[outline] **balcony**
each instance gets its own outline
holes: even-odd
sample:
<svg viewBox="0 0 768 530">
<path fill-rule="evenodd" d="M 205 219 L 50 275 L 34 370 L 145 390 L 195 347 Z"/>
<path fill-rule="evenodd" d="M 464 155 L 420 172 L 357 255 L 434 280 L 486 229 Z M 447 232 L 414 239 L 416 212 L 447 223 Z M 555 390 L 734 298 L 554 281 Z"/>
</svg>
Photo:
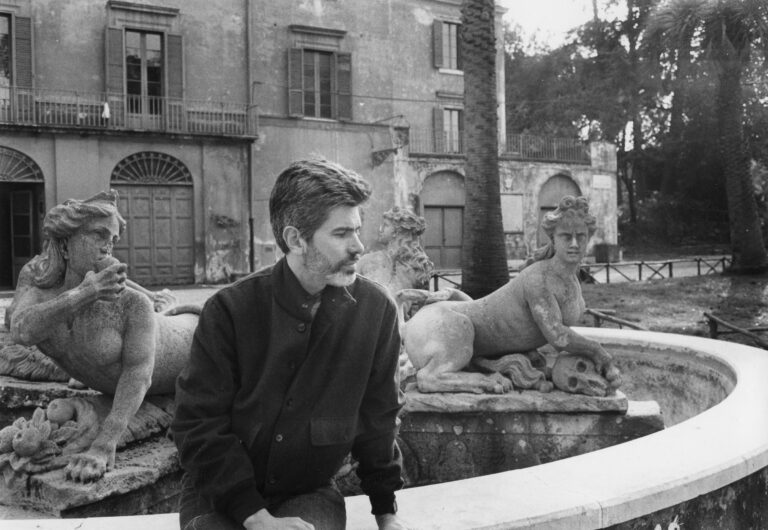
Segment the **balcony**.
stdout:
<svg viewBox="0 0 768 530">
<path fill-rule="evenodd" d="M 24 126 L 81 129 L 95 129 L 109 131 L 150 131 L 162 133 L 245 137 L 256 138 L 258 129 L 257 107 L 244 104 L 219 101 L 182 99 L 163 97 L 145 97 L 119 94 L 93 93 L 59 90 L 0 87 L 0 125 L 5 124 Z"/>
<path fill-rule="evenodd" d="M 547 137 L 513 134 L 506 137 L 505 148 L 501 155 L 505 157 L 523 160 L 532 160 L 552 162 L 558 162 L 589 165 L 591 161 L 589 145 L 576 139 Z M 409 147 L 411 155 L 462 155 L 465 151 L 465 140 L 462 134 L 413 128 L 409 131 Z"/>
<path fill-rule="evenodd" d="M 525 160 L 533 160 L 582 164 L 590 165 L 591 159 L 589 145 L 577 139 L 547 137 L 513 134 L 508 134 L 506 140 L 503 156 Z"/>
</svg>

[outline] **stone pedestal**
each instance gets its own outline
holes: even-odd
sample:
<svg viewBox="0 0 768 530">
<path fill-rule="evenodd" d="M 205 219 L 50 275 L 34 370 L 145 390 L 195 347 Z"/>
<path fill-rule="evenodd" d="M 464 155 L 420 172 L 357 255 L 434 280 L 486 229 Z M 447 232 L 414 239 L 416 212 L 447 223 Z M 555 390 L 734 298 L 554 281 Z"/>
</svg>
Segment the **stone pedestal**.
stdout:
<svg viewBox="0 0 768 530">
<path fill-rule="evenodd" d="M 31 475 L 0 474 L 0 504 L 16 509 L 23 508 L 42 517 L 84 517 L 174 512 L 178 510 L 181 472 L 175 445 L 164 435 L 170 416 L 172 401 L 169 397 L 152 397 L 147 400 L 134 418 L 121 441 L 126 445 L 117 451 L 115 466 L 101 480 L 86 484 L 66 480 L 64 468 Z M 21 416 L 29 418 L 37 407 L 45 408 L 53 399 L 77 397 L 95 401 L 100 414 L 104 414 L 112 403 L 95 391 L 72 389 L 61 383 L 23 381 L 10 377 L 0 376 L 0 427 L 8 425 Z"/>
<path fill-rule="evenodd" d="M 498 395 L 453 393 L 423 394 L 415 390 L 408 390 L 400 431 L 401 447 L 405 458 L 408 486 L 423 485 L 467 478 L 537 465 L 597 450 L 662 430 L 664 426 L 658 405 L 655 401 L 631 402 L 620 391 L 614 396 L 597 398 L 554 391 L 550 393 L 527 391 Z"/>
</svg>

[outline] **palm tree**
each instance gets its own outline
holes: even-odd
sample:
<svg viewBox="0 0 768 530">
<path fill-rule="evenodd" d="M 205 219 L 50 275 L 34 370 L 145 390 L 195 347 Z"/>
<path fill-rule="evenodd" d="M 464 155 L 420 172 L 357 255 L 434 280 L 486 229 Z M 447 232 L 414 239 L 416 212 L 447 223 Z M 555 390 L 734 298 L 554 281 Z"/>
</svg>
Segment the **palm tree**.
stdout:
<svg viewBox="0 0 768 530">
<path fill-rule="evenodd" d="M 462 247 L 462 289 L 473 298 L 483 297 L 509 281 L 501 212 L 498 161 L 498 134 L 496 85 L 495 0 L 464 0 L 462 7 L 462 23 L 460 33 L 461 54 L 464 73 L 464 118 L 466 141 L 464 239 Z"/>
<path fill-rule="evenodd" d="M 732 271 L 742 273 L 760 272 L 768 270 L 768 255 L 763 241 L 758 212 L 750 177 L 750 162 L 744 130 L 744 111 L 742 87 L 742 77 L 751 59 L 751 53 L 755 44 L 762 43 L 764 54 L 768 55 L 768 4 L 763 0 L 669 0 L 659 5 L 648 30 L 666 34 L 684 54 L 686 45 L 695 45 L 703 56 L 711 61 L 716 73 L 717 81 L 716 109 L 718 121 L 720 154 L 724 170 L 733 260 Z"/>
</svg>

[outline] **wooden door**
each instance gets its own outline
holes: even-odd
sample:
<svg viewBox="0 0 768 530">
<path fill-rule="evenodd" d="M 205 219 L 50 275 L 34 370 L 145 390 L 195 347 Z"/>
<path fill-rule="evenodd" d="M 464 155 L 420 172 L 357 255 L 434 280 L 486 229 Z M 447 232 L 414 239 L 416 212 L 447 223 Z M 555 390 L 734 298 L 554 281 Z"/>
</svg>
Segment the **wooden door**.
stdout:
<svg viewBox="0 0 768 530">
<path fill-rule="evenodd" d="M 127 223 L 126 231 L 115 249 L 115 255 L 129 266 L 128 274 L 131 279 L 143 285 L 180 284 L 194 282 L 194 237 L 193 192 L 192 187 L 172 186 L 115 186 L 119 194 L 119 209 Z"/>
<path fill-rule="evenodd" d="M 436 269 L 461 269 L 461 252 L 463 236 L 463 207 L 451 206 L 424 206 L 424 213 L 427 229 L 424 236 L 424 247 L 425 251 L 434 264 Z"/>
<path fill-rule="evenodd" d="M 11 249 L 12 271 L 12 283 L 15 287 L 21 269 L 34 255 L 34 195 L 32 190 L 20 190 L 10 192 L 10 205 Z"/>
</svg>

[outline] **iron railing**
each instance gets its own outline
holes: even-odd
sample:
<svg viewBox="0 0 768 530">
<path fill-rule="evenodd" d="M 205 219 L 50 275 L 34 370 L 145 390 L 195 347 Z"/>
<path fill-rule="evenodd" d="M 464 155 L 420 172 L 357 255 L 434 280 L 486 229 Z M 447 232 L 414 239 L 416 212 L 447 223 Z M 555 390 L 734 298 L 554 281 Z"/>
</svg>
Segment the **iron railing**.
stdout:
<svg viewBox="0 0 768 530">
<path fill-rule="evenodd" d="M 194 134 L 255 137 L 258 131 L 258 118 L 256 106 L 241 103 L 148 96 L 139 96 L 111 93 L 91 93 L 78 91 L 0 87 L 0 124 L 88 129 L 153 131 L 180 134 Z"/>
<path fill-rule="evenodd" d="M 576 139 L 525 135 L 519 134 L 508 134 L 506 138 L 504 156 L 528 160 L 535 160 L 565 162 L 583 164 L 591 164 L 589 145 Z"/>
<path fill-rule="evenodd" d="M 462 134 L 442 131 L 424 130 L 411 128 L 409 132 L 409 149 L 410 153 L 428 154 L 464 154 L 464 139 Z"/>
</svg>

